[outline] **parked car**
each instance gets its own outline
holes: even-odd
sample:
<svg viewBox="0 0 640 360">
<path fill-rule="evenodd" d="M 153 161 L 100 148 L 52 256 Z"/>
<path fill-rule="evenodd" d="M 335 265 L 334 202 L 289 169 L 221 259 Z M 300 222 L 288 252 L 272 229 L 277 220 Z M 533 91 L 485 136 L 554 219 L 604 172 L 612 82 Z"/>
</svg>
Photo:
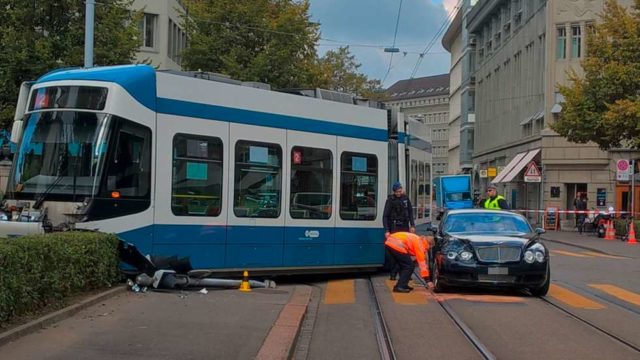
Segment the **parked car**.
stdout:
<svg viewBox="0 0 640 360">
<path fill-rule="evenodd" d="M 479 209 L 460 209 L 447 211 L 438 227 L 430 227 L 435 236 L 435 244 L 431 250 L 431 273 L 436 292 L 441 292 L 452 286 L 506 287 L 528 289 L 533 296 L 543 296 L 548 292 L 550 281 L 550 272 L 549 251 L 539 238 L 544 229 L 533 229 L 524 216 L 506 211 Z"/>
</svg>

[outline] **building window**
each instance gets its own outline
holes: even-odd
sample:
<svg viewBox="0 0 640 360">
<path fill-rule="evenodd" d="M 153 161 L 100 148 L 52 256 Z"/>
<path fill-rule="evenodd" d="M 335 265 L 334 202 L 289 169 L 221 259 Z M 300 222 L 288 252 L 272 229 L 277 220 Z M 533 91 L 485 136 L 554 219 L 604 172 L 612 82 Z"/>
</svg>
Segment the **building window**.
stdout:
<svg viewBox="0 0 640 360">
<path fill-rule="evenodd" d="M 340 218 L 344 220 L 365 220 L 372 221 L 376 219 L 376 210 L 378 167 L 377 156 L 370 154 L 343 152 L 341 158 Z"/>
<path fill-rule="evenodd" d="M 291 187 L 290 214 L 292 218 L 299 219 L 330 219 L 332 212 L 333 161 L 331 150 L 305 147 L 293 147 L 291 154 Z"/>
<path fill-rule="evenodd" d="M 281 145 L 249 141 L 237 141 L 235 151 L 235 179 L 234 202 L 234 214 L 239 217 L 277 218 L 280 214 L 281 204 L 282 154 Z"/>
<path fill-rule="evenodd" d="M 559 59 L 565 59 L 566 57 L 566 28 L 564 27 L 558 27 L 557 30 L 557 41 L 556 58 Z"/>
<path fill-rule="evenodd" d="M 179 216 L 219 216 L 221 212 L 223 169 L 223 145 L 220 138 L 208 137 L 198 135 L 176 134 L 173 140 L 173 158 L 171 207 L 173 214 Z"/>
<path fill-rule="evenodd" d="M 141 39 L 141 43 L 142 47 L 147 48 L 155 48 L 155 35 L 156 31 L 157 15 L 145 13 L 142 19 L 139 24 L 139 31 Z"/>
<path fill-rule="evenodd" d="M 571 44 L 571 57 L 574 58 L 579 58 L 581 55 L 581 29 L 580 25 L 572 25 L 571 27 L 572 31 Z"/>
<path fill-rule="evenodd" d="M 186 46 L 186 35 L 179 26 L 170 19 L 169 18 L 168 41 L 168 47 L 169 51 L 168 54 L 169 58 L 175 62 L 180 65 L 181 63 L 181 56 L 183 51 Z"/>
</svg>

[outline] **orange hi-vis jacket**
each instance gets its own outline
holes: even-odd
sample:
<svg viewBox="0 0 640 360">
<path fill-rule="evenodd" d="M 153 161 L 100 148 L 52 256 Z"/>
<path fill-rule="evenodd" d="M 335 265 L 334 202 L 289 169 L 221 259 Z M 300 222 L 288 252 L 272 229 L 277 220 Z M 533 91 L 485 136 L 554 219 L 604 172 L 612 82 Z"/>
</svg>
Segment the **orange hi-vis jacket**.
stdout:
<svg viewBox="0 0 640 360">
<path fill-rule="evenodd" d="M 401 253 L 410 255 L 415 257 L 420 269 L 420 274 L 423 278 L 429 276 L 429 272 L 426 260 L 426 251 L 428 250 L 429 246 L 428 242 L 424 239 L 417 235 L 409 232 L 398 232 L 390 235 L 385 242 L 385 246 L 395 250 Z"/>
</svg>

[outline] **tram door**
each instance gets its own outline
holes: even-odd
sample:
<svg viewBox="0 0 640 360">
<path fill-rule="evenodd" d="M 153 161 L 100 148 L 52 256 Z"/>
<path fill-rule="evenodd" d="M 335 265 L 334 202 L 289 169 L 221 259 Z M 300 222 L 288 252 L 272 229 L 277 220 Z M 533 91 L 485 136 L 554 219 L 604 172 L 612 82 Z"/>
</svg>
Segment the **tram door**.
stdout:
<svg viewBox="0 0 640 360">
<path fill-rule="evenodd" d="M 229 167 L 228 214 L 226 264 L 226 268 L 269 267 L 283 266 L 285 192 L 288 175 L 287 146 L 286 130 L 231 123 L 229 132 L 230 138 L 228 156 Z"/>
<path fill-rule="evenodd" d="M 288 165 L 285 189 L 284 205 L 285 213 L 285 230 L 284 262 L 285 266 L 309 266 L 330 265 L 334 263 L 335 235 L 335 227 L 337 212 L 338 176 L 337 178 L 338 159 L 336 155 L 337 137 L 329 135 L 313 134 L 290 130 L 287 133 L 287 148 L 284 155 L 288 160 Z"/>
<path fill-rule="evenodd" d="M 160 114 L 158 118 L 157 133 L 157 155 L 156 170 L 155 217 L 153 253 L 163 256 L 173 256 L 189 258 L 193 268 L 220 268 L 225 266 L 225 259 L 227 214 L 225 207 L 229 200 L 226 196 L 228 184 L 227 176 L 229 165 L 227 161 L 229 124 L 210 120 L 197 121 L 193 119 L 170 115 Z"/>
</svg>

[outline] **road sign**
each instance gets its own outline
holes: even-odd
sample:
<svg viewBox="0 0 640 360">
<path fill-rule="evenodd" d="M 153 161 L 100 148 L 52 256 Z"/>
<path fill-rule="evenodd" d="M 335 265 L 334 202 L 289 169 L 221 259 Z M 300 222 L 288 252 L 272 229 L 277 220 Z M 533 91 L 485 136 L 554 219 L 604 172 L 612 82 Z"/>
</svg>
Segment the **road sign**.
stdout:
<svg viewBox="0 0 640 360">
<path fill-rule="evenodd" d="M 541 182 L 542 178 L 541 174 L 539 170 L 534 161 L 532 161 L 528 166 L 525 172 L 524 177 L 524 181 L 527 182 Z"/>
<path fill-rule="evenodd" d="M 497 169 L 494 167 L 489 167 L 487 173 L 488 176 L 491 177 L 496 177 L 497 175 Z"/>
<path fill-rule="evenodd" d="M 479 170 L 479 177 L 482 178 L 487 178 L 487 170 L 483 169 L 481 170 Z"/>
<path fill-rule="evenodd" d="M 630 165 L 628 160 L 626 159 L 619 159 L 621 160 L 617 160 L 616 167 L 616 180 L 619 181 L 629 181 L 630 179 Z"/>
</svg>

